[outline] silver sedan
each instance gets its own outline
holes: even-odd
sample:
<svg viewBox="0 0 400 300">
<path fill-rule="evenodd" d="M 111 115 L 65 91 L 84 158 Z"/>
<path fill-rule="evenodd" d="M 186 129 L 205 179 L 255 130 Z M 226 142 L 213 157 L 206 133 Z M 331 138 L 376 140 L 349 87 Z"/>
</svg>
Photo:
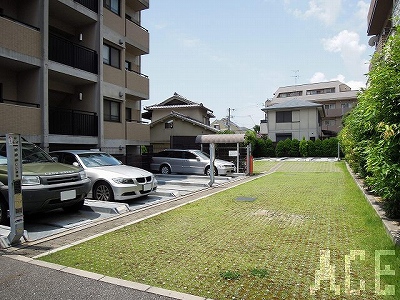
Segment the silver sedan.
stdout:
<svg viewBox="0 0 400 300">
<path fill-rule="evenodd" d="M 142 169 L 125 165 L 115 158 L 107 153 L 93 150 L 65 150 L 61 151 L 55 151 L 50 153 L 52 157 L 56 158 L 59 162 L 73 165 L 80 166 L 84 169 L 87 175 L 91 180 L 91 190 L 88 196 L 94 199 L 104 201 L 121 201 L 135 198 L 147 195 L 153 192 L 157 189 L 157 181 L 155 177 L 152 173 Z"/>
</svg>

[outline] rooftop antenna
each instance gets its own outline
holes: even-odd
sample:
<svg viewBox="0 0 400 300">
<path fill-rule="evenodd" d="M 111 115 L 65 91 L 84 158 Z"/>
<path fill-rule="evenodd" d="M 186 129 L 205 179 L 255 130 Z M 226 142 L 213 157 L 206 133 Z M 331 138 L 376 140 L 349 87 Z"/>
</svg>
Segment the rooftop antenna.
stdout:
<svg viewBox="0 0 400 300">
<path fill-rule="evenodd" d="M 297 85 L 297 80 L 299 77 L 298 72 L 299 74 L 299 70 L 292 70 L 292 73 L 293 71 L 295 75 L 291 76 L 295 78 L 295 85 Z"/>
<path fill-rule="evenodd" d="M 299 74 L 299 70 L 292 70 L 292 73 L 293 71 L 295 75 L 291 77 L 294 77 L 295 79 L 295 84 L 293 90 L 293 95 L 291 95 L 295 97 L 295 99 L 296 99 L 298 95 L 297 86 L 297 80 L 299 77 L 298 72 Z"/>
</svg>

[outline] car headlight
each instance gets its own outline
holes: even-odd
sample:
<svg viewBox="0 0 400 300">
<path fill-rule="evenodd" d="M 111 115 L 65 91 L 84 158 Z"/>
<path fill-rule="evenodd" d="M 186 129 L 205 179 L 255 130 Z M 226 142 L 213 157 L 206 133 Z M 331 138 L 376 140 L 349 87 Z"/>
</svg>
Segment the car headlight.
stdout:
<svg viewBox="0 0 400 300">
<path fill-rule="evenodd" d="M 24 185 L 39 185 L 40 183 L 40 178 L 37 176 L 22 176 L 21 184 Z"/>
<path fill-rule="evenodd" d="M 85 171 L 83 171 L 83 170 L 79 172 L 81 180 L 87 179 L 87 175 Z"/>
<path fill-rule="evenodd" d="M 115 183 L 120 184 L 134 184 L 134 183 L 133 179 L 129 178 L 114 178 L 112 179 Z"/>
</svg>

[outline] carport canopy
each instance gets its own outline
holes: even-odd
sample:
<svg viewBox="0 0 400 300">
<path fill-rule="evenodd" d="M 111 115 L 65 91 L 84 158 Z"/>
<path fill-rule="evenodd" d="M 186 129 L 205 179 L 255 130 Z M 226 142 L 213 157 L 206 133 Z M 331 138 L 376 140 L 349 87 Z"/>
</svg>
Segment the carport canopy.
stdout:
<svg viewBox="0 0 400 300">
<path fill-rule="evenodd" d="M 196 143 L 207 144 L 217 144 L 236 143 L 240 143 L 245 141 L 245 134 L 211 134 L 209 135 L 199 135 L 197 136 L 195 141 Z"/>
<path fill-rule="evenodd" d="M 245 134 L 212 134 L 208 135 L 198 135 L 195 141 L 196 143 L 205 144 L 210 144 L 210 169 L 212 170 L 214 169 L 215 151 L 215 144 L 228 144 L 237 143 L 237 170 L 239 170 L 239 143 L 245 142 Z M 214 176 L 213 172 L 210 172 L 210 178 L 209 187 L 214 183 Z M 247 147 L 247 160 L 249 160 L 250 152 L 249 144 Z"/>
</svg>

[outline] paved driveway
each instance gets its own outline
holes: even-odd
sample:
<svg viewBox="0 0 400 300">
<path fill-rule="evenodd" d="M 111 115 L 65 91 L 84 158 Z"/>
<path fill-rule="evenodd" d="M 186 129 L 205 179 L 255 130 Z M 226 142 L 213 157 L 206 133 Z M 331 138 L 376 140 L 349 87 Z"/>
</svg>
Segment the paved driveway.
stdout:
<svg viewBox="0 0 400 300">
<path fill-rule="evenodd" d="M 82 210 L 76 213 L 66 213 L 61 209 L 25 217 L 24 227 L 27 233 L 27 237 L 29 241 L 33 241 L 82 226 L 98 221 L 101 219 L 111 218 L 119 215 L 162 203 L 168 201 L 177 197 L 186 195 L 208 188 L 209 177 L 205 176 L 191 175 L 164 175 L 156 174 L 159 185 L 156 193 L 146 197 L 134 199 L 124 202 L 105 202 L 88 199 L 85 200 L 85 204 Z M 220 176 L 216 176 L 214 185 L 219 185 L 231 181 L 235 177 Z M 0 235 L 7 235 L 4 231 L 0 229 Z"/>
</svg>

